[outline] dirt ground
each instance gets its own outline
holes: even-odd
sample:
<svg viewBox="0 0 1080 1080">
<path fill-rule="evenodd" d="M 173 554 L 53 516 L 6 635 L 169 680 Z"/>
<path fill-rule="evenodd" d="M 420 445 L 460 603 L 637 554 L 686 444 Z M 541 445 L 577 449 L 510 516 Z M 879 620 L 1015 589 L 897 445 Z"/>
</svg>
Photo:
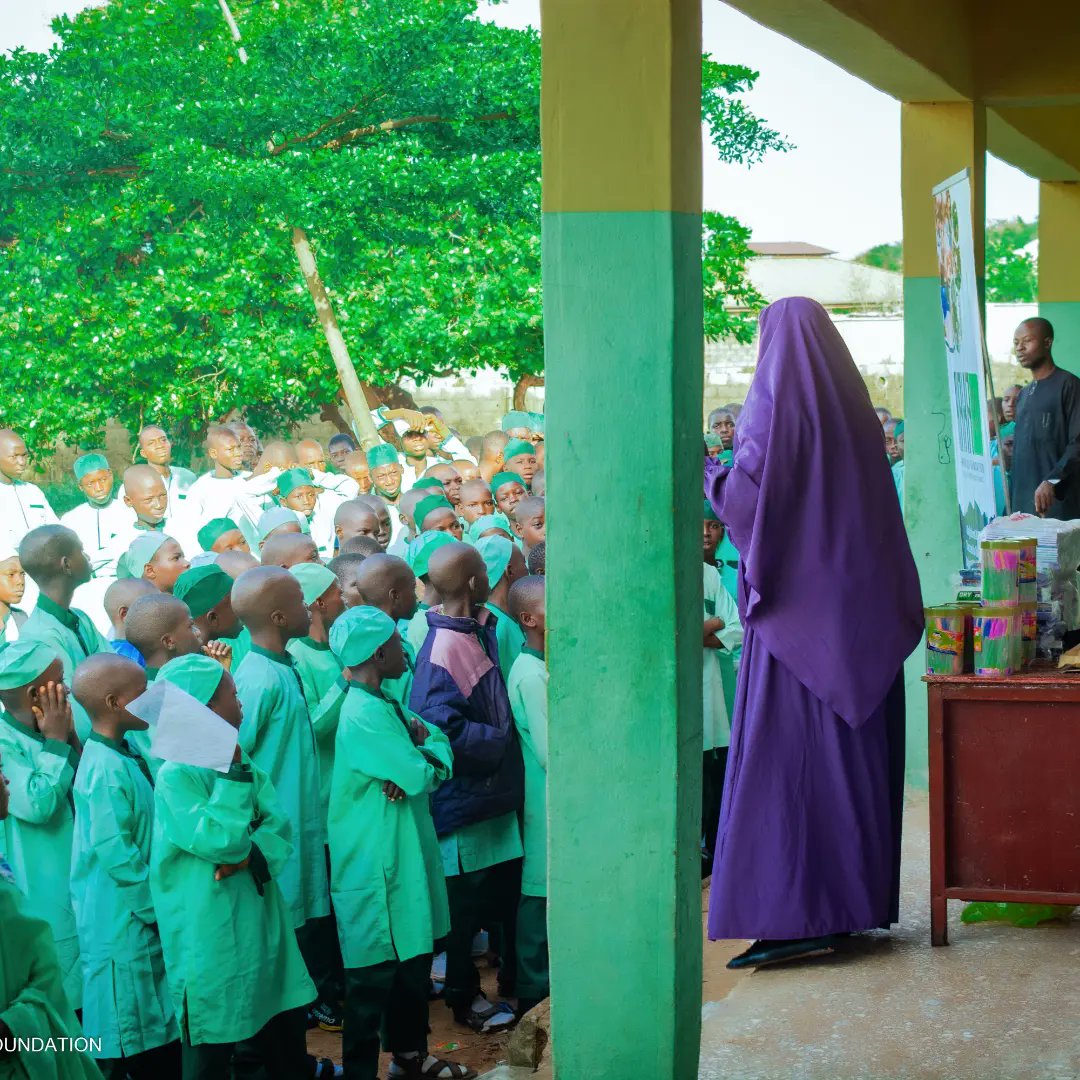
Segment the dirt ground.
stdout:
<svg viewBox="0 0 1080 1080">
<path fill-rule="evenodd" d="M 449 1009 L 439 999 L 430 1002 L 430 1022 L 429 1051 L 437 1056 L 458 1061 L 477 1071 L 481 1076 L 506 1058 L 507 1034 L 480 1035 L 456 1024 Z M 748 972 L 729 972 L 725 966 L 728 960 L 746 947 L 746 942 L 708 942 L 705 927 L 707 915 L 709 891 L 704 887 L 701 894 L 703 929 L 703 1001 L 714 1002 L 725 998 L 740 981 L 750 977 Z M 341 1035 L 314 1029 L 308 1032 L 309 1053 L 341 1063 Z M 498 1000 L 496 985 L 496 970 L 481 963 L 483 988 L 491 1000 Z M 390 1055 L 383 1055 L 380 1065 L 381 1074 L 385 1077 Z"/>
</svg>

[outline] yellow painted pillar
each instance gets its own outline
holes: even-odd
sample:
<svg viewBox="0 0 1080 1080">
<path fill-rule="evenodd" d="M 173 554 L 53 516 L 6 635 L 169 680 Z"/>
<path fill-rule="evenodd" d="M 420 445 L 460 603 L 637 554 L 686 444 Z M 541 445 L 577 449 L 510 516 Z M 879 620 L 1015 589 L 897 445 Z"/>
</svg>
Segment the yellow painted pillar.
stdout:
<svg viewBox="0 0 1080 1080">
<path fill-rule="evenodd" d="M 986 120 L 984 107 L 973 103 L 903 104 L 902 109 L 902 177 L 904 304 L 905 521 L 919 570 L 925 604 L 949 600 L 949 579 L 962 563 L 946 359 L 935 237 L 933 187 L 965 168 L 971 170 L 976 267 L 983 269 L 985 260 L 985 192 Z M 925 787 L 927 770 L 926 693 L 920 679 L 924 669 L 921 650 L 908 662 L 908 778 Z M 985 281 L 980 273 L 980 296 Z"/>
<path fill-rule="evenodd" d="M 1080 222 L 1080 183 L 1042 181 L 1040 186 L 1039 229 L 1038 296 L 1040 314 L 1051 321 L 1055 329 L 1054 359 L 1062 366 L 1074 372 L 1080 372 Z"/>
<path fill-rule="evenodd" d="M 700 813 L 702 752 L 700 519 L 702 502 L 701 53 L 701 0 L 542 0 L 543 271 L 548 471 L 563 479 L 549 493 L 547 616 L 551 727 L 549 749 L 549 919 L 554 1063 L 557 1080 L 688 1080 L 697 1076 L 701 999 Z"/>
</svg>

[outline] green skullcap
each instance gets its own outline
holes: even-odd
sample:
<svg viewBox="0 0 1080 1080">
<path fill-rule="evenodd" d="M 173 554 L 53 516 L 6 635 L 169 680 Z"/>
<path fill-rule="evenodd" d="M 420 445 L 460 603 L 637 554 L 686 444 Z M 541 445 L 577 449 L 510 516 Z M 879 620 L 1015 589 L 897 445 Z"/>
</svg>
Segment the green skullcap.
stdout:
<svg viewBox="0 0 1080 1080">
<path fill-rule="evenodd" d="M 316 602 L 330 587 L 338 582 L 336 575 L 321 563 L 302 562 L 293 566 L 288 570 L 299 582 L 301 586 L 305 605 L 310 606 Z"/>
<path fill-rule="evenodd" d="M 708 432 L 704 437 L 706 445 L 711 449 L 718 448 L 723 448 L 723 440 L 721 436 Z"/>
<path fill-rule="evenodd" d="M 233 579 L 215 563 L 191 568 L 183 572 L 177 580 L 172 594 L 187 604 L 193 618 L 198 618 L 215 608 L 231 591 Z"/>
<path fill-rule="evenodd" d="M 498 490 L 504 485 L 511 482 L 519 484 L 523 489 L 525 486 L 524 481 L 517 472 L 503 471 L 496 474 L 493 478 L 491 484 L 491 489 L 493 496 L 497 494 Z"/>
<path fill-rule="evenodd" d="M 396 625 L 393 619 L 381 610 L 371 606 L 359 606 L 348 609 L 333 625 L 329 635 L 330 649 L 344 667 L 354 667 L 370 659 L 377 649 L 391 639 L 396 631 Z"/>
<path fill-rule="evenodd" d="M 504 432 L 520 428 L 524 428 L 528 429 L 531 427 L 530 414 L 526 412 L 516 410 L 508 413 L 502 418 L 501 425 L 501 430 Z"/>
<path fill-rule="evenodd" d="M 903 419 L 895 420 L 894 429 L 894 437 L 904 434 L 904 423 Z"/>
<path fill-rule="evenodd" d="M 0 691 L 14 690 L 30 685 L 37 679 L 59 658 L 54 649 L 38 641 L 23 639 L 0 649 Z"/>
<path fill-rule="evenodd" d="M 501 536 L 488 536 L 478 540 L 475 545 L 477 550 L 482 555 L 487 571 L 489 586 L 493 589 L 505 573 L 511 557 L 514 546 L 512 542 Z"/>
<path fill-rule="evenodd" d="M 231 518 L 224 517 L 213 519 L 197 531 L 197 539 L 203 551 L 209 552 L 216 541 L 228 533 L 234 531 L 240 531 L 238 526 Z"/>
<path fill-rule="evenodd" d="M 414 509 L 413 518 L 418 530 L 422 530 L 424 519 L 431 513 L 439 509 L 446 509 L 453 510 L 452 506 L 443 495 L 431 495 L 420 500 Z"/>
<path fill-rule="evenodd" d="M 493 529 L 501 529 L 511 536 L 513 532 L 508 519 L 502 512 L 482 516 L 469 525 L 466 533 L 466 537 L 470 543 L 476 545 L 482 537 L 483 532 Z"/>
<path fill-rule="evenodd" d="M 82 455 L 75 460 L 73 470 L 77 481 L 81 481 L 86 476 L 94 472 L 110 470 L 110 466 L 105 456 L 98 452 L 90 452 Z"/>
<path fill-rule="evenodd" d="M 1004 438 L 1015 435 L 1016 426 L 1015 422 L 1009 422 L 1000 426 L 999 433 L 999 437 Z M 901 434 L 903 431 L 903 421 L 897 426 L 896 434 Z"/>
<path fill-rule="evenodd" d="M 504 448 L 503 455 L 504 461 L 508 462 L 517 456 L 526 455 L 535 455 L 535 448 L 534 444 L 526 440 L 518 439 L 510 439 Z"/>
<path fill-rule="evenodd" d="M 369 469 L 373 470 L 380 466 L 392 464 L 399 464 L 399 454 L 393 445 L 383 442 L 371 448 L 366 451 Z"/>
<path fill-rule="evenodd" d="M 543 413 L 532 412 L 528 412 L 529 424 L 530 429 L 539 434 L 543 434 L 545 430 L 545 417 Z"/>
<path fill-rule="evenodd" d="M 258 543 L 264 542 L 275 529 L 288 524 L 296 524 L 300 526 L 302 532 L 308 532 L 307 522 L 293 510 L 287 507 L 276 507 L 262 513 L 258 520 L 256 527 Z"/>
<path fill-rule="evenodd" d="M 414 490 L 420 489 L 435 488 L 444 489 L 443 482 L 436 477 L 428 477 L 418 480 L 413 486 Z"/>
<path fill-rule="evenodd" d="M 407 545 L 405 559 L 417 578 L 427 575 L 431 555 L 439 548 L 447 544 L 457 542 L 449 533 L 438 531 L 429 531 L 421 533 Z"/>
<path fill-rule="evenodd" d="M 704 521 L 719 521 L 719 518 L 707 497 L 704 501 Z"/>
<path fill-rule="evenodd" d="M 292 468 L 279 475 L 277 482 L 277 490 L 283 499 L 297 489 L 306 486 L 318 488 L 310 471 L 304 468 Z"/>
<path fill-rule="evenodd" d="M 219 662 L 204 654 L 194 653 L 177 657 L 167 662 L 161 669 L 158 675 L 158 680 L 164 680 L 171 683 L 205 705 L 209 703 L 220 685 L 225 669 Z"/>
<path fill-rule="evenodd" d="M 117 562 L 117 578 L 142 578 L 146 566 L 153 558 L 162 545 L 171 538 L 163 533 L 153 532 L 141 536 L 134 540 Z"/>
</svg>

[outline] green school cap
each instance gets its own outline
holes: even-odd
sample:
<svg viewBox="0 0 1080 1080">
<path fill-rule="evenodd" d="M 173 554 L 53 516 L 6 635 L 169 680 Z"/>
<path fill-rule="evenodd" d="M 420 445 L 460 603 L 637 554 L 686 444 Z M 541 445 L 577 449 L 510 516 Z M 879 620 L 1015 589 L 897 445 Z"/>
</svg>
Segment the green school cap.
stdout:
<svg viewBox="0 0 1080 1080">
<path fill-rule="evenodd" d="M 330 631 L 329 642 L 331 650 L 344 667 L 354 667 L 370 659 L 377 649 L 391 639 L 396 631 L 396 625 L 393 619 L 380 609 L 366 605 L 351 608 L 335 621 Z"/>
<path fill-rule="evenodd" d="M 0 691 L 13 690 L 30 685 L 48 669 L 59 658 L 54 650 L 42 642 L 33 640 L 19 640 L 0 650 Z"/>
<path fill-rule="evenodd" d="M 704 438 L 706 445 L 710 448 L 723 448 L 723 439 L 718 435 L 717 435 L 710 432 L 705 434 Z"/>
<path fill-rule="evenodd" d="M 305 605 L 310 606 L 316 602 L 330 587 L 338 582 L 337 576 L 324 565 L 308 562 L 303 562 L 293 566 L 288 570 L 299 582 L 301 586 Z"/>
<path fill-rule="evenodd" d="M 406 546 L 406 561 L 417 578 L 422 577 L 427 574 L 431 556 L 438 548 L 447 544 L 456 542 L 450 534 L 442 531 L 429 531 L 421 533 Z"/>
<path fill-rule="evenodd" d="M 210 611 L 230 594 L 233 582 L 232 578 L 215 563 L 191 568 L 183 572 L 178 578 L 174 587 L 173 595 L 187 604 L 193 618 L 198 618 Z"/>
<path fill-rule="evenodd" d="M 231 531 L 239 531 L 239 527 L 231 518 L 224 517 L 213 519 L 197 531 L 197 539 L 203 551 L 209 552 L 216 541 Z"/>
<path fill-rule="evenodd" d="M 163 533 L 155 532 L 149 532 L 133 541 L 126 551 L 119 559 L 117 563 L 117 579 L 136 578 L 142 577 L 146 566 L 153 558 L 162 545 L 171 538 Z"/>
<path fill-rule="evenodd" d="M 194 653 L 177 657 L 167 662 L 160 671 L 157 679 L 168 681 L 193 697 L 203 705 L 207 705 L 217 691 L 226 669 L 217 661 L 203 654 Z"/>
<path fill-rule="evenodd" d="M 483 533 L 492 529 L 502 529 L 509 535 L 514 535 L 508 519 L 501 511 L 490 515 L 484 515 L 469 525 L 466 531 L 466 539 L 475 546 L 482 537 Z"/>
<path fill-rule="evenodd" d="M 704 521 L 719 521 L 719 518 L 707 497 L 704 501 Z"/>
<path fill-rule="evenodd" d="M 528 455 L 535 456 L 535 448 L 534 444 L 526 440 L 518 439 L 510 439 L 504 448 L 503 455 L 504 461 L 508 462 L 517 456 Z"/>
<path fill-rule="evenodd" d="M 529 426 L 531 430 L 539 434 L 543 434 L 545 430 L 545 414 L 529 411 L 527 415 L 530 421 Z"/>
<path fill-rule="evenodd" d="M 999 438 L 1003 438 L 1014 435 L 1016 427 L 1015 422 L 1009 422 L 1000 426 L 999 433 Z M 894 434 L 898 435 L 903 433 L 903 420 L 896 427 Z"/>
<path fill-rule="evenodd" d="M 440 509 L 446 509 L 453 510 L 452 506 L 443 495 L 432 495 L 419 500 L 414 509 L 413 518 L 419 531 L 423 529 L 423 522 L 430 513 Z"/>
<path fill-rule="evenodd" d="M 110 466 L 105 456 L 98 452 L 90 452 L 82 455 L 75 460 L 73 470 L 77 481 L 81 481 L 86 476 L 94 472 L 110 470 Z"/>
<path fill-rule="evenodd" d="M 277 482 L 277 490 L 283 499 L 298 488 L 306 486 L 318 488 L 310 471 L 304 468 L 292 468 L 279 475 Z"/>
<path fill-rule="evenodd" d="M 412 486 L 414 490 L 418 489 L 437 488 L 444 491 L 444 485 L 437 477 L 427 477 L 419 480 Z"/>
<path fill-rule="evenodd" d="M 501 536 L 487 536 L 479 539 L 475 545 L 477 550 L 482 555 L 487 571 L 489 586 L 493 589 L 506 572 L 514 547 L 512 542 Z"/>
<path fill-rule="evenodd" d="M 366 451 L 369 469 L 373 470 L 380 466 L 400 463 L 398 453 L 394 446 L 388 443 L 382 442 Z"/>
<path fill-rule="evenodd" d="M 515 410 L 505 414 L 501 421 L 501 430 L 505 432 L 519 428 L 531 428 L 530 414 L 523 411 Z"/>
<path fill-rule="evenodd" d="M 524 488 L 525 484 L 520 475 L 515 472 L 507 471 L 503 471 L 496 474 L 493 478 L 491 484 L 491 491 L 494 496 L 503 485 L 513 482 L 518 484 Z"/>
<path fill-rule="evenodd" d="M 262 513 L 258 520 L 256 527 L 257 539 L 260 544 L 265 541 L 274 530 L 284 525 L 294 523 L 299 525 L 302 532 L 308 532 L 307 523 L 303 518 L 294 511 L 287 507 L 275 507 Z"/>
</svg>

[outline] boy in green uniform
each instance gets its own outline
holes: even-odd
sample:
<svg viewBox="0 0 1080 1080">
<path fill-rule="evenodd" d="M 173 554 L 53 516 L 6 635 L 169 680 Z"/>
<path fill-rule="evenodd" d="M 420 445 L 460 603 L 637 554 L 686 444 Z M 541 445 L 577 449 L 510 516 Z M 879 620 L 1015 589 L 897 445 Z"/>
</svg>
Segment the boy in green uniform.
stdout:
<svg viewBox="0 0 1080 1080">
<path fill-rule="evenodd" d="M 62 665 L 54 650 L 42 642 L 24 639 L 0 651 L 0 754 L 10 786 L 10 814 L 0 830 L 2 849 L 13 870 L 15 880 L 36 912 L 52 927 L 66 993 L 73 1008 L 81 1008 L 82 981 L 77 933 L 69 888 L 73 826 L 71 792 L 79 757 L 79 742 L 73 731 L 72 712 L 63 681 Z"/>
<path fill-rule="evenodd" d="M 390 504 L 396 504 L 402 490 L 403 467 L 396 449 L 390 443 L 381 443 L 367 450 L 367 459 L 374 492 Z"/>
<path fill-rule="evenodd" d="M 482 516 L 469 525 L 464 538 L 469 543 L 475 546 L 478 541 L 487 536 L 497 535 L 513 542 L 514 538 L 511 524 L 506 516 L 501 512 L 496 512 L 495 514 Z"/>
<path fill-rule="evenodd" d="M 367 501 L 355 497 L 340 503 L 337 507 L 334 518 L 334 531 L 338 548 L 348 540 L 355 536 L 362 535 L 377 539 L 380 529 L 378 515 Z"/>
<path fill-rule="evenodd" d="M 87 1035 L 101 1041 L 96 1055 L 107 1080 L 179 1079 L 181 1068 L 179 1030 L 168 990 L 149 877 L 154 795 L 148 767 L 124 738 L 128 731 L 145 731 L 148 725 L 128 712 L 126 707 L 146 690 L 146 674 L 133 660 L 101 653 L 80 664 L 71 691 L 91 717 L 92 730 L 85 745 L 74 786 L 75 828 L 71 865 L 71 894 L 78 929 L 83 977 L 83 1025 Z"/>
<path fill-rule="evenodd" d="M 387 501 L 373 490 L 370 494 L 357 496 L 366 503 L 374 510 L 379 521 L 379 530 L 375 537 L 382 550 L 386 549 L 404 526 L 399 523 L 395 525 Z M 397 501 L 391 505 L 398 506 Z"/>
<path fill-rule="evenodd" d="M 314 540 L 308 535 L 279 532 L 268 538 L 262 546 L 261 553 L 261 561 L 264 566 L 273 566 L 286 569 L 303 562 L 320 563 L 319 550 Z"/>
<path fill-rule="evenodd" d="M 408 624 L 417 611 L 416 576 L 404 560 L 389 554 L 367 558 L 356 573 L 356 587 L 362 603 L 379 609 L 393 619 L 398 627 Z M 400 676 L 383 678 L 382 693 L 407 709 L 412 685 L 416 651 L 410 642 L 403 640 L 405 669 Z"/>
<path fill-rule="evenodd" d="M 190 567 L 179 542 L 161 533 L 151 533 L 136 538 L 118 561 L 117 574 L 119 578 L 144 578 L 164 593 L 171 593 L 179 576 Z"/>
<path fill-rule="evenodd" d="M 413 615 L 403 629 L 403 636 L 416 654 L 422 646 L 428 631 L 426 612 L 442 601 L 429 579 L 428 572 L 431 557 L 440 548 L 456 541 L 446 532 L 432 532 L 418 535 L 408 546 L 406 552 L 406 562 L 423 589 L 423 594 Z"/>
<path fill-rule="evenodd" d="M 290 573 L 276 566 L 264 566 L 248 571 L 235 582 L 232 595 L 233 608 L 251 633 L 252 647 L 235 672 L 236 687 L 244 712 L 239 741 L 254 763 L 268 774 L 292 828 L 292 852 L 277 875 L 294 928 L 298 931 L 309 920 L 325 917 L 330 911 L 325 860 L 325 830 L 320 799 L 319 763 L 309 713 L 294 660 L 286 648 L 288 641 L 308 635 L 311 621 L 300 583 Z"/>
<path fill-rule="evenodd" d="M 335 574 L 342 589 L 343 602 L 346 609 L 363 603 L 356 585 L 356 579 L 359 568 L 366 559 L 373 556 L 364 555 L 359 553 L 345 553 L 339 555 L 328 564 L 328 568 Z"/>
<path fill-rule="evenodd" d="M 429 973 L 434 941 L 449 932 L 449 915 L 439 849 L 430 809 L 430 795 L 451 774 L 452 756 L 446 736 L 383 694 L 384 678 L 401 678 L 406 663 L 394 619 L 379 609 L 363 606 L 350 609 L 331 630 L 331 646 L 348 673 L 349 689 L 340 720 L 329 816 L 333 887 L 346 979 L 346 1010 L 343 1046 L 345 1076 L 351 1080 L 377 1080 L 380 1026 L 393 1059 L 389 1076 L 414 1080 L 430 1077 L 467 1080 L 476 1074 L 465 1067 L 427 1055 Z"/>
<path fill-rule="evenodd" d="M 232 608 L 231 591 L 233 580 L 219 565 L 212 564 L 192 568 L 181 575 L 176 584 L 173 596 L 187 605 L 196 629 L 209 652 L 230 670 L 235 669 L 250 648 L 250 639 Z M 225 655 L 224 648 L 229 648 L 229 654 Z"/>
<path fill-rule="evenodd" d="M 248 542 L 243 533 L 231 518 L 215 518 L 200 528 L 197 533 L 197 538 L 202 551 L 207 552 L 220 553 L 231 550 L 250 551 Z"/>
<path fill-rule="evenodd" d="M 482 556 L 487 569 L 490 594 L 484 606 L 497 618 L 495 626 L 500 669 L 504 678 L 508 680 L 511 669 L 525 642 L 524 635 L 518 624 L 508 613 L 508 598 L 511 585 L 528 574 L 525 559 L 517 546 L 500 536 L 489 536 L 480 539 L 475 546 Z"/>
<path fill-rule="evenodd" d="M 515 506 L 511 519 L 513 530 L 525 555 L 535 546 L 545 540 L 545 498 L 533 494 L 523 499 Z"/>
<path fill-rule="evenodd" d="M 334 573 L 324 565 L 304 562 L 292 567 L 289 571 L 300 584 L 311 619 L 308 635 L 289 640 L 285 646 L 295 664 L 309 713 L 318 758 L 320 802 L 323 826 L 326 822 L 338 722 L 347 687 L 340 664 L 328 645 L 330 629 L 345 609 L 341 588 Z M 303 953 L 318 992 L 318 1000 L 310 1012 L 323 1030 L 341 1031 L 339 1005 L 344 995 L 343 972 L 333 910 L 327 916 L 309 920 L 298 932 Z M 326 863 L 329 873 L 329 853 L 326 849 Z"/>
<path fill-rule="evenodd" d="M 126 619 L 132 605 L 140 597 L 158 593 L 152 584 L 140 578 L 116 579 L 105 592 L 104 605 L 112 627 L 111 636 L 112 650 L 119 655 L 128 658 L 145 668 L 145 660 L 140 651 L 126 640 Z"/>
<path fill-rule="evenodd" d="M 548 674 L 545 659 L 545 608 L 544 577 L 522 577 L 510 589 L 508 608 L 524 634 L 525 644 L 511 671 L 507 688 L 525 765 L 525 802 L 523 818 L 524 859 L 517 925 L 517 942 L 519 1014 L 523 1014 L 549 995 L 547 916 L 547 804 L 546 799 L 548 726 L 547 705 Z"/>
<path fill-rule="evenodd" d="M 88 1054 L 59 1041 L 82 1038 L 82 1030 L 64 991 L 51 927 L 44 919 L 31 915 L 32 906 L 15 883 L 11 868 L 0 853 L 0 925 L 3 929 L 3 948 L 0 952 L 0 1044 L 10 1040 L 42 1040 L 42 1049 L 0 1053 L 0 1064 L 6 1077 L 48 1077 L 54 1080 L 100 1080 L 101 1073 Z M 0 758 L 0 836 L 9 812 L 9 794 L 3 771 L 5 762 Z"/>
<path fill-rule="evenodd" d="M 417 526 L 418 533 L 437 531 L 449 534 L 456 540 L 461 540 L 463 535 L 463 526 L 451 504 L 446 498 L 440 495 L 430 495 L 420 500 L 414 509 L 413 518 Z"/>
<path fill-rule="evenodd" d="M 483 479 L 467 480 L 462 486 L 458 512 L 466 525 L 470 525 L 482 516 L 494 514 L 495 509 L 494 499 L 489 486 Z"/>
<path fill-rule="evenodd" d="M 231 1080 L 233 1051 L 255 1053 L 273 1080 L 295 1080 L 312 1074 L 305 1043 L 305 1007 L 315 996 L 296 943 L 291 916 L 276 882 L 291 854 L 290 826 L 268 777 L 238 746 L 229 772 L 171 762 L 163 763 L 156 780 L 150 880 L 173 1002 L 179 1003 L 185 1080 Z M 215 660 L 194 654 L 171 661 L 160 674 L 237 729 L 243 714 L 232 677 Z"/>
<path fill-rule="evenodd" d="M 40 591 L 38 602 L 22 629 L 21 639 L 41 641 L 56 653 L 63 665 L 63 678 L 70 682 L 78 664 L 93 654 L 112 651 L 108 641 L 101 635 L 87 614 L 71 606 L 75 589 L 90 580 L 91 570 L 77 535 L 61 525 L 46 525 L 33 530 L 24 537 L 19 548 L 19 557 L 24 570 L 36 583 Z M 76 702 L 73 706 L 76 733 L 82 740 L 90 733 L 89 717 Z"/>
<path fill-rule="evenodd" d="M 504 515 L 509 518 L 517 504 L 528 494 L 523 479 L 516 473 L 504 471 L 495 475 L 491 483 L 491 489 L 496 505 L 496 509 Z"/>
<path fill-rule="evenodd" d="M 534 475 L 540 468 L 534 444 L 528 440 L 512 438 L 507 444 L 503 451 L 505 471 L 519 476 L 524 486 L 528 490 Z"/>
</svg>

